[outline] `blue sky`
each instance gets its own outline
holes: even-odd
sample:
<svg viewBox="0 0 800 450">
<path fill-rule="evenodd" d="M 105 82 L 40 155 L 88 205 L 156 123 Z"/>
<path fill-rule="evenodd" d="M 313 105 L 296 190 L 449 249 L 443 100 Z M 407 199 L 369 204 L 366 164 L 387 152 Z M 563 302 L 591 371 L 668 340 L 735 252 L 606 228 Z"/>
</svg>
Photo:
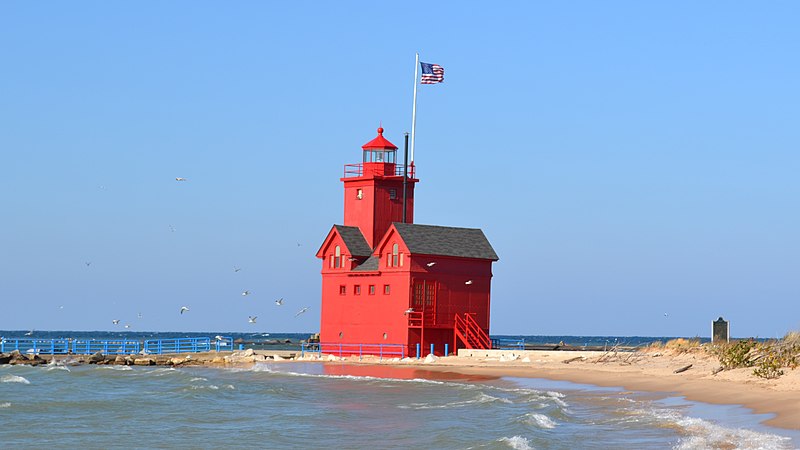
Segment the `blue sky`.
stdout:
<svg viewBox="0 0 800 450">
<path fill-rule="evenodd" d="M 177 2 L 155 3 L 90 2 L 72 3 L 6 2 L 0 8 L 0 211 L 0 329 L 106 330 L 115 318 L 135 330 L 313 332 L 319 325 L 320 263 L 313 255 L 333 223 L 342 223 L 342 164 L 359 162 L 361 149 L 382 122 L 386 137 L 399 146 L 411 124 L 414 54 L 446 68 L 444 84 L 420 87 L 418 101 L 416 223 L 482 228 L 501 258 L 494 268 L 491 333 L 498 334 L 709 336 L 711 322 L 721 315 L 730 320 L 733 336 L 774 337 L 800 328 L 800 199 L 798 16 L 797 3 L 675 2 L 547 2 L 432 4 L 419 5 L 366 2 Z M 259 316 L 257 325 L 247 324 L 249 314 Z"/>
</svg>

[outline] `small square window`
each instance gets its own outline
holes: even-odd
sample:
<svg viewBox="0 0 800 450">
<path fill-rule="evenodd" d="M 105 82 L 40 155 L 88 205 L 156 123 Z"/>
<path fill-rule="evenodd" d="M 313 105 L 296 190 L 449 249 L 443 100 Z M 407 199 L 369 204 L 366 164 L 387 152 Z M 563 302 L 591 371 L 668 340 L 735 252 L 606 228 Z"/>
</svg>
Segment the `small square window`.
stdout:
<svg viewBox="0 0 800 450">
<path fill-rule="evenodd" d="M 359 285 L 355 285 L 354 288 L 354 295 L 360 295 L 361 293 L 361 286 Z"/>
<path fill-rule="evenodd" d="M 390 294 L 390 285 L 386 284 L 385 286 L 384 284 L 384 294 L 386 295 Z"/>
<path fill-rule="evenodd" d="M 375 293 L 375 285 L 369 285 L 368 291 L 369 295 L 374 295 Z"/>
<path fill-rule="evenodd" d="M 340 285 L 339 290 L 340 295 L 346 295 L 346 285 Z"/>
</svg>

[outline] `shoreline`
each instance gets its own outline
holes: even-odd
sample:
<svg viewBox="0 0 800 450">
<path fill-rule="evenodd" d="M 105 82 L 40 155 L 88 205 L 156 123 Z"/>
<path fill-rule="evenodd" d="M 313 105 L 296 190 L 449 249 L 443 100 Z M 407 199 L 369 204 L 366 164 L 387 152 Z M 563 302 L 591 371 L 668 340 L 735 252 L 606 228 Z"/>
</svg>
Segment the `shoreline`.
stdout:
<svg viewBox="0 0 800 450">
<path fill-rule="evenodd" d="M 765 380 L 752 376 L 752 369 L 737 369 L 712 374 L 719 364 L 710 356 L 693 354 L 673 355 L 636 355 L 646 361 L 632 362 L 613 361 L 604 363 L 592 362 L 604 352 L 567 352 L 526 351 L 517 353 L 523 360 L 503 361 L 497 359 L 453 356 L 426 363 L 422 359 L 411 362 L 386 362 L 372 361 L 365 357 L 362 361 L 348 359 L 338 360 L 334 363 L 352 365 L 390 365 L 394 367 L 414 368 L 434 372 L 458 374 L 463 376 L 500 378 L 504 377 L 535 378 L 613 388 L 656 394 L 662 394 L 666 397 L 682 397 L 690 401 L 721 405 L 736 405 L 744 407 L 756 414 L 773 415 L 760 423 L 770 426 L 790 430 L 800 430 L 800 370 L 786 370 L 786 374 L 778 379 Z M 673 372 L 690 364 L 692 368 L 680 373 Z M 577 357 L 586 359 L 563 363 Z M 334 362 L 319 360 L 327 364 Z"/>
</svg>

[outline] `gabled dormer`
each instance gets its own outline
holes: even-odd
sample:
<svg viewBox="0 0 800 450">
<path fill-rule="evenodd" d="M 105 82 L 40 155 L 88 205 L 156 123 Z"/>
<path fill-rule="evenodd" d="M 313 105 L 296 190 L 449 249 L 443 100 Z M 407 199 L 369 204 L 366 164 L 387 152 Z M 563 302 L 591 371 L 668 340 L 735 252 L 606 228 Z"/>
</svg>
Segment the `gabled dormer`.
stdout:
<svg viewBox="0 0 800 450">
<path fill-rule="evenodd" d="M 378 259 L 378 269 L 389 271 L 396 270 L 402 270 L 410 266 L 408 247 L 393 224 L 378 243 L 373 253 L 373 258 Z"/>
<path fill-rule="evenodd" d="M 361 232 L 357 227 L 338 225 L 334 225 L 329 232 L 317 253 L 316 256 L 323 260 L 323 272 L 328 271 L 347 271 L 351 270 L 369 258 L 372 252 Z"/>
</svg>

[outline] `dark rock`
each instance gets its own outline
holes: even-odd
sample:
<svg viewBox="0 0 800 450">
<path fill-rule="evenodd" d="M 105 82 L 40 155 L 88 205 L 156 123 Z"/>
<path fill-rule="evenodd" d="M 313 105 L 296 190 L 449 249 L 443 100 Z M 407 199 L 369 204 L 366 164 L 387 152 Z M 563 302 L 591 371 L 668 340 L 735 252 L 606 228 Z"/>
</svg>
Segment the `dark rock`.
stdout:
<svg viewBox="0 0 800 450">
<path fill-rule="evenodd" d="M 103 353 L 99 351 L 92 355 L 88 358 L 89 364 L 96 364 L 105 359 L 105 357 Z"/>
<path fill-rule="evenodd" d="M 9 354 L 0 353 L 0 364 L 8 364 L 12 358 L 13 357 Z"/>
</svg>

